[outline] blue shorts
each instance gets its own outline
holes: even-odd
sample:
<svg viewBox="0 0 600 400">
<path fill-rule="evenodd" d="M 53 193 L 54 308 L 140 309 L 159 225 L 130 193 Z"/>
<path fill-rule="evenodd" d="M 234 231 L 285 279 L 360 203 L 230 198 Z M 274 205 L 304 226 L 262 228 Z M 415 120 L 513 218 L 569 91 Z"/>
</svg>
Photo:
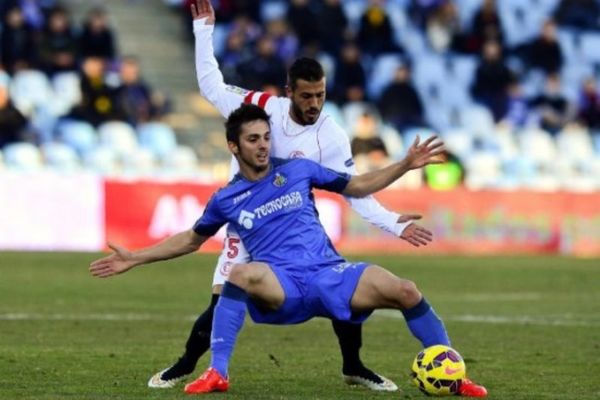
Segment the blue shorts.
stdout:
<svg viewBox="0 0 600 400">
<path fill-rule="evenodd" d="M 251 300 L 248 301 L 248 311 L 253 321 L 257 323 L 286 325 L 302 323 L 314 317 L 324 317 L 339 320 L 360 323 L 367 319 L 372 312 L 356 313 L 351 310 L 351 299 L 361 276 L 368 264 L 364 263 L 346 263 L 323 266 L 317 269 L 299 273 L 281 268 L 271 266 L 285 293 L 285 300 L 281 307 L 275 311 L 262 309 Z"/>
</svg>

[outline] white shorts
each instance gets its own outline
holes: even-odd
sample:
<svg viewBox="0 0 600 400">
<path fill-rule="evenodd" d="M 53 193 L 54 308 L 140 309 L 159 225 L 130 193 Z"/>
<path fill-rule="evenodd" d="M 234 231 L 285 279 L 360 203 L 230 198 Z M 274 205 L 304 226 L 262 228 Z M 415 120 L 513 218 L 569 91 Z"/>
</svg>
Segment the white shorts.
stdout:
<svg viewBox="0 0 600 400">
<path fill-rule="evenodd" d="M 236 264 L 242 264 L 250 262 L 250 256 L 239 236 L 236 230 L 228 225 L 227 228 L 227 233 L 221 255 L 219 257 L 216 268 L 214 273 L 212 286 L 219 285 L 223 285 L 227 279 L 232 266 Z"/>
</svg>

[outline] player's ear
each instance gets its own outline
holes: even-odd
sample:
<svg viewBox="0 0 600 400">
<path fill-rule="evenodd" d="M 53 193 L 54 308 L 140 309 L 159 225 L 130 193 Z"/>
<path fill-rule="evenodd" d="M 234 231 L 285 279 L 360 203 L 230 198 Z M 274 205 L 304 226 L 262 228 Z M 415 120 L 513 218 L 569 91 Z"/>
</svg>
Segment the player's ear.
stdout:
<svg viewBox="0 0 600 400">
<path fill-rule="evenodd" d="M 231 153 L 235 155 L 239 153 L 239 148 L 237 144 L 233 142 L 230 141 L 226 144 L 228 144 L 228 147 Z"/>
<path fill-rule="evenodd" d="M 293 91 L 290 85 L 288 83 L 285 87 L 286 95 L 289 98 L 291 98 L 293 93 Z"/>
</svg>

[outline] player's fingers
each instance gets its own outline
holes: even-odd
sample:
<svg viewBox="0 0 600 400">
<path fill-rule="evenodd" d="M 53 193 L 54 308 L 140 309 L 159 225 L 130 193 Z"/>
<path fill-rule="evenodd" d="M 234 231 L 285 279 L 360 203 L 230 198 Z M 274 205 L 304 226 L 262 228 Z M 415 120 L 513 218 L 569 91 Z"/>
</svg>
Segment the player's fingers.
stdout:
<svg viewBox="0 0 600 400">
<path fill-rule="evenodd" d="M 417 135 L 411 147 L 415 147 L 419 146 L 420 139 L 420 135 Z"/>
<path fill-rule="evenodd" d="M 196 4 L 192 3 L 191 2 L 190 8 L 193 19 L 199 18 L 198 17 L 198 13 L 199 15 Z"/>
<path fill-rule="evenodd" d="M 432 142 L 439 138 L 437 135 L 434 135 L 428 138 L 423 142 L 422 146 L 428 147 Z"/>
<path fill-rule="evenodd" d="M 433 233 L 427 229 L 426 229 L 422 227 L 418 227 L 417 230 L 418 233 L 422 236 L 429 237 L 433 237 Z"/>
</svg>

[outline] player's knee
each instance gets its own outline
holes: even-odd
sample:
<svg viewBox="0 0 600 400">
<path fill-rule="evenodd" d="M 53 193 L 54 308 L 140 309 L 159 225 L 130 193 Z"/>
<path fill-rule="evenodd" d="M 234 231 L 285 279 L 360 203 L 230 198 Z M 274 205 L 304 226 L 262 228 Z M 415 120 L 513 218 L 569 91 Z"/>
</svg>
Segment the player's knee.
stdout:
<svg viewBox="0 0 600 400">
<path fill-rule="evenodd" d="M 245 289 L 253 285 L 259 284 L 262 280 L 264 274 L 260 267 L 254 264 L 237 264 L 232 267 L 230 272 L 229 279 L 230 282 L 236 284 L 236 285 Z"/>
<path fill-rule="evenodd" d="M 413 307 L 419 303 L 422 297 L 421 293 L 418 289 L 415 283 L 409 280 L 402 279 L 399 284 L 399 294 L 401 306 L 404 308 L 409 308 Z"/>
<path fill-rule="evenodd" d="M 228 281 L 242 288 L 247 288 L 249 281 L 249 264 L 236 264 L 232 266 L 229 274 Z"/>
</svg>

